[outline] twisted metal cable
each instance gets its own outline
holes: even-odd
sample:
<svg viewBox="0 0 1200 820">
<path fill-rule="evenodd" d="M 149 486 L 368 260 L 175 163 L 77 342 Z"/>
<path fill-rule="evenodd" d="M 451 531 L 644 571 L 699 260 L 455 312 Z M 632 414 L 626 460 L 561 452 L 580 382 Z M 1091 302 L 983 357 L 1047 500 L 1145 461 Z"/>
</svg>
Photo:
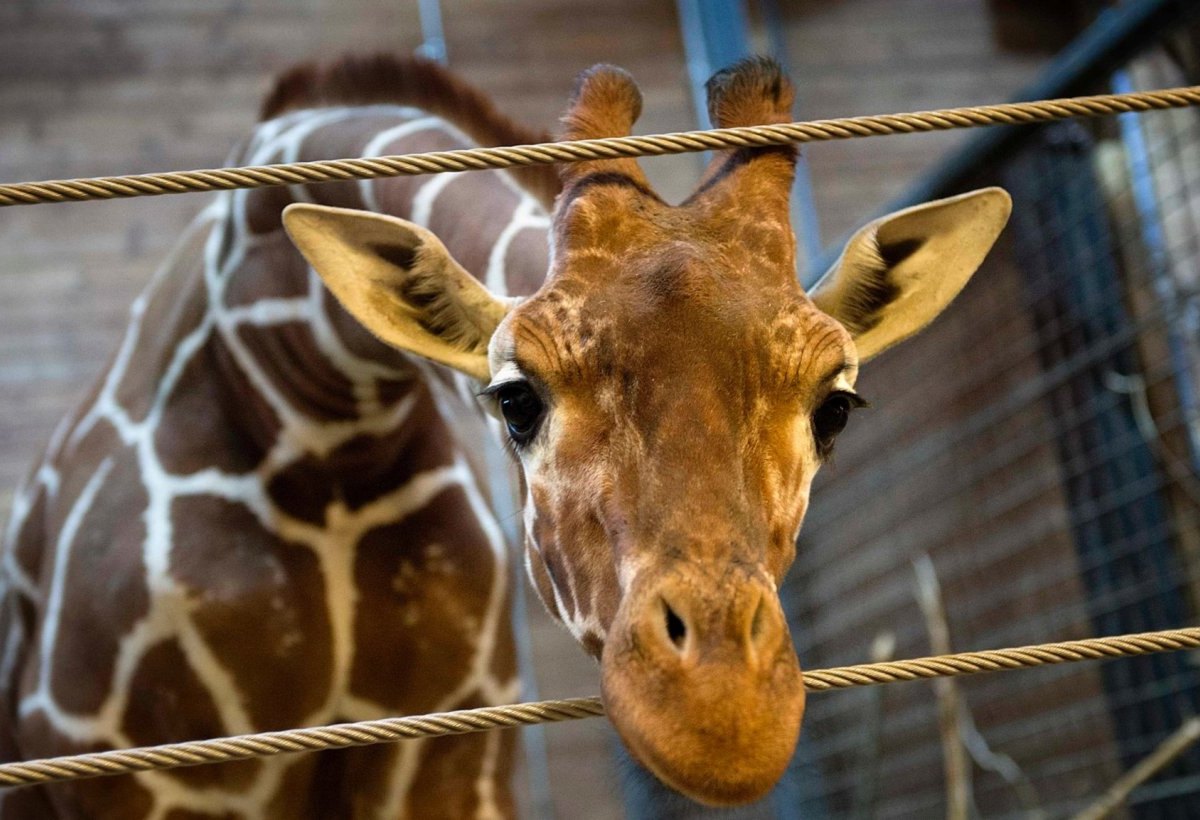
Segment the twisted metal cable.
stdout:
<svg viewBox="0 0 1200 820">
<path fill-rule="evenodd" d="M 334 749 L 601 716 L 605 711 L 598 696 L 473 709 L 461 711 L 291 730 L 12 763 L 0 764 L 0 787 L 11 787 L 233 761 L 284 754 Z M 804 674 L 804 685 L 809 692 L 1032 667 L 1061 663 L 1140 655 L 1200 647 L 1200 628 L 1181 629 L 933 657 L 809 671 Z"/>
<path fill-rule="evenodd" d="M 727 148 L 754 147 L 945 130 L 982 126 L 1030 124 L 1073 118 L 1184 107 L 1200 104 L 1200 85 L 1154 91 L 1093 96 L 894 114 L 639 136 L 546 143 L 521 146 L 480 148 L 380 157 L 301 162 L 272 165 L 9 184 L 0 185 L 0 206 L 121 198 L 465 171 L 625 157 L 656 156 Z"/>
<path fill-rule="evenodd" d="M 967 652 L 917 659 L 869 664 L 804 672 L 805 688 L 813 693 L 841 688 L 1028 668 L 1052 664 L 1133 656 L 1200 647 L 1200 628 L 1180 629 L 1037 645 L 1007 649 Z"/>
<path fill-rule="evenodd" d="M 121 774 L 148 770 L 184 767 L 301 752 L 344 748 L 426 737 L 441 736 L 598 716 L 604 713 L 599 697 L 591 697 L 481 708 L 420 716 L 394 718 L 198 741 L 4 764 L 0 768 L 0 788 Z"/>
</svg>

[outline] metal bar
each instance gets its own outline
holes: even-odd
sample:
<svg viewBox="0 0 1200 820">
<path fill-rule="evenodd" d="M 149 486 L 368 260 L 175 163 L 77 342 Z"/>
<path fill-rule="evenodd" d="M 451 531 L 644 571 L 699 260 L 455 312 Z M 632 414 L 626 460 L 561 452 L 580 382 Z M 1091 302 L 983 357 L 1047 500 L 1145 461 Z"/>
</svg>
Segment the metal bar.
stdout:
<svg viewBox="0 0 1200 820">
<path fill-rule="evenodd" d="M 448 55 L 444 33 L 443 23 L 439 0 L 419 0 L 418 8 L 423 38 L 423 42 L 416 50 L 419 55 L 444 65 L 448 63 Z"/>
<path fill-rule="evenodd" d="M 1014 96 L 1014 102 L 1068 94 L 1092 82 L 1108 78 L 1114 70 L 1149 42 L 1153 42 L 1170 28 L 1200 17 L 1200 4 L 1192 0 L 1134 0 L 1117 8 L 1107 10 L 1056 57 L 1037 79 Z M 918 179 L 899 196 L 877 211 L 878 215 L 947 195 L 1029 129 L 1002 127 L 981 132 Z M 810 261 L 809 278 L 819 276 L 835 263 L 848 235 Z"/>
<path fill-rule="evenodd" d="M 750 55 L 749 24 L 744 3 L 740 0 L 676 0 L 692 94 L 698 122 L 702 128 L 712 127 L 708 117 L 705 84 L 710 76 L 718 70 Z"/>
<path fill-rule="evenodd" d="M 1170 270 L 1163 225 L 1163 215 L 1155 185 L 1147 139 L 1137 115 L 1123 114 L 1117 117 L 1128 160 L 1131 190 L 1136 208 L 1143 240 L 1150 259 L 1149 269 L 1156 296 L 1170 309 L 1180 303 L 1182 296 Z M 1178 329 L 1172 327 L 1167 329 L 1169 356 L 1174 372 L 1176 388 L 1181 404 L 1190 411 L 1197 408 L 1197 392 L 1188 367 L 1187 342 Z M 1115 93 L 1123 93 L 1135 90 L 1128 70 L 1121 70 L 1113 73 L 1112 86 Z M 1200 451 L 1194 430 L 1189 425 L 1187 438 L 1191 453 L 1193 467 L 1200 475 Z"/>
</svg>

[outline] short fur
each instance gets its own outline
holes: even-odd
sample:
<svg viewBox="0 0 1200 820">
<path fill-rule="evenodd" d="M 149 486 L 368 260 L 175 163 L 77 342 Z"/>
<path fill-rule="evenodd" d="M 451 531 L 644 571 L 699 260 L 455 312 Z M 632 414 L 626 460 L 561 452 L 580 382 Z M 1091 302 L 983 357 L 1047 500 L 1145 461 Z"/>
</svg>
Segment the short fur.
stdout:
<svg viewBox="0 0 1200 820">
<path fill-rule="evenodd" d="M 464 352 L 486 356 L 488 342 L 495 329 L 495 322 L 463 309 L 463 305 L 444 286 L 443 266 L 436 252 L 431 253 L 423 246 L 418 249 L 416 261 L 410 270 L 411 275 L 403 281 L 400 289 L 402 298 L 409 304 L 420 308 L 418 321 L 425 330 L 450 346 Z"/>
<path fill-rule="evenodd" d="M 854 269 L 847 279 L 848 285 L 842 297 L 843 312 L 837 317 L 854 334 L 860 334 L 873 328 L 879 323 L 883 309 L 900 295 L 900 289 L 887 278 L 890 270 L 876 243 L 872 243 L 863 253 L 864 259 L 851 263 Z"/>
<path fill-rule="evenodd" d="M 794 100 L 793 86 L 776 61 L 765 57 L 750 57 L 715 74 L 706 84 L 709 115 L 714 127 L 727 128 L 786 123 L 792 120 L 791 110 Z M 715 152 L 699 186 L 689 201 L 697 201 L 716 188 L 729 192 L 724 198 L 718 197 L 716 210 L 728 208 L 730 199 L 737 201 L 754 197 L 781 221 L 789 220 L 788 199 L 798 153 L 797 146 L 789 145 L 731 149 Z M 771 206 L 765 204 L 764 192 L 770 192 Z"/>
<path fill-rule="evenodd" d="M 777 62 L 762 56 L 745 59 L 715 74 L 706 84 L 709 114 L 714 125 L 723 128 L 790 122 L 795 90 Z"/>
<path fill-rule="evenodd" d="M 590 139 L 626 135 L 640 116 L 643 102 L 640 91 L 627 71 L 607 64 L 599 64 L 585 71 L 577 78 L 566 114 L 561 118 L 564 125 L 563 139 Z"/>
</svg>

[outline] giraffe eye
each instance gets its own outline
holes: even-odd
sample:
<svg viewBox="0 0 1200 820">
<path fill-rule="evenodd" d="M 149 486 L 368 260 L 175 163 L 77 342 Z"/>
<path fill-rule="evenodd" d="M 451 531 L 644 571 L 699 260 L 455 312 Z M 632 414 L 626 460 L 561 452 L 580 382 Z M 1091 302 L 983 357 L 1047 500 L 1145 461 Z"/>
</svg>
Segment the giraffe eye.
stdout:
<svg viewBox="0 0 1200 820">
<path fill-rule="evenodd" d="M 499 387 L 495 393 L 499 408 L 509 434 L 516 444 L 523 445 L 531 440 L 543 415 L 544 406 L 541 400 L 527 382 L 512 382 Z"/>
<path fill-rule="evenodd" d="M 819 453 L 823 457 L 828 456 L 832 450 L 835 438 L 846 427 L 851 410 L 862 406 L 866 403 L 854 393 L 839 391 L 830 395 L 815 412 L 812 419 L 813 431 Z"/>
</svg>

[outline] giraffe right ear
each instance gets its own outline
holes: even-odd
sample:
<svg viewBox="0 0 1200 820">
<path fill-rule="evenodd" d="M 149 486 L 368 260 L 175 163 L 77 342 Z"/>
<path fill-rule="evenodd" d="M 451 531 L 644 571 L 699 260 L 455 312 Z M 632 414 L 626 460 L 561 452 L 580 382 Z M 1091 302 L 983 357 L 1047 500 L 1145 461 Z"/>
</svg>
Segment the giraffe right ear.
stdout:
<svg viewBox="0 0 1200 820">
<path fill-rule="evenodd" d="M 1013 205 L 1010 196 L 1001 188 L 987 188 L 900 210 L 869 223 L 852 237 L 839 260 L 809 293 L 817 307 L 842 323 L 854 338 L 861 363 L 923 329 L 950 304 L 982 263 L 1008 220 Z"/>
<path fill-rule="evenodd" d="M 484 382 L 491 378 L 486 355 L 490 338 L 511 305 L 493 294 L 457 263 L 434 233 L 413 223 L 386 215 L 356 210 L 308 204 L 292 204 L 283 211 L 283 223 L 291 239 L 339 301 L 361 324 L 387 344 L 451 367 Z"/>
</svg>

